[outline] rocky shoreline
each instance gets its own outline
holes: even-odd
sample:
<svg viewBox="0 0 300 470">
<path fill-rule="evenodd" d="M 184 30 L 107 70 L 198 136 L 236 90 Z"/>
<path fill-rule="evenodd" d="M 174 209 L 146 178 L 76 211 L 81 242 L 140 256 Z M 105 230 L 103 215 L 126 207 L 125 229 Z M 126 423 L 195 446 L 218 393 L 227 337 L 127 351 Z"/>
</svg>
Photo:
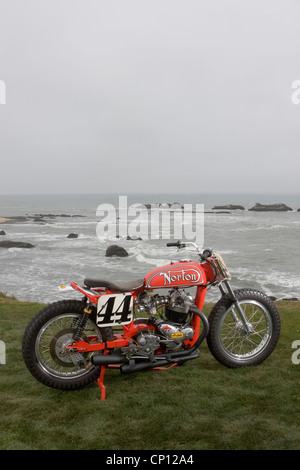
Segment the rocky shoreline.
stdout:
<svg viewBox="0 0 300 470">
<path fill-rule="evenodd" d="M 66 218 L 75 218 L 84 217 L 86 216 L 75 214 L 76 215 L 60 214 L 33 214 L 35 215 L 17 216 L 10 216 L 0 217 L 0 224 L 6 225 L 10 225 L 16 223 L 36 222 L 40 224 L 47 223 L 49 222 L 49 219 L 52 220 L 56 219 L 57 217 Z M 5 239 L 0 241 L 0 249 L 3 248 L 9 249 L 10 248 L 27 248 L 25 249 L 36 248 L 33 244 L 25 242 L 10 240 Z M 70 233 L 66 238 L 78 238 L 78 234 Z M 0 230 L 0 237 L 8 235 L 4 230 Z"/>
<path fill-rule="evenodd" d="M 22 223 L 35 222 L 39 224 L 47 223 L 57 218 L 81 218 L 86 216 L 77 214 L 73 215 L 67 214 L 55 214 L 50 213 L 46 214 L 37 214 L 21 216 L 0 216 L 0 224 L 7 225 L 17 223 Z M 283 203 L 267 204 L 262 204 L 257 202 L 254 206 L 249 208 L 248 211 L 259 212 L 289 212 L 293 211 L 300 212 L 300 208 L 294 209 Z M 242 211 L 246 210 L 244 206 L 236 204 L 226 204 L 224 205 L 215 205 L 212 210 L 204 211 L 207 214 L 231 214 L 231 211 Z M 154 209 L 152 208 L 171 210 L 184 210 L 184 206 L 177 202 L 173 203 L 163 203 L 145 204 L 139 207 L 149 209 Z M 4 241 L 0 241 L 0 248 L 10 248 L 14 247 L 23 248 L 34 248 L 34 244 L 16 241 L 14 241 L 5 239 Z M 108 256 L 128 256 L 125 250 L 120 253 L 120 247 L 116 245 L 105 255 Z M 70 233 L 66 238 L 76 239 L 79 235 L 75 233 Z M 0 230 L 0 237 L 8 235 L 4 230 Z M 129 236 L 127 240 L 131 239 Z"/>
<path fill-rule="evenodd" d="M 255 211 L 259 212 L 266 211 L 280 212 L 287 211 L 291 211 L 295 210 L 283 203 L 267 204 L 262 204 L 257 202 L 254 206 L 248 209 L 248 211 Z M 184 206 L 177 202 L 172 203 L 160 203 L 146 204 L 139 206 L 140 208 L 153 209 L 168 209 L 171 211 L 180 209 L 184 209 Z M 224 205 L 215 205 L 211 211 L 206 211 L 203 213 L 214 213 L 213 211 L 219 211 L 215 213 L 220 213 L 220 211 L 224 211 L 221 213 L 231 213 L 227 211 L 246 210 L 244 206 L 236 204 L 226 204 Z M 296 211 L 300 212 L 300 207 Z"/>
<path fill-rule="evenodd" d="M 61 214 L 33 214 L 35 215 L 17 216 L 3 216 L 5 217 L 0 216 L 0 224 L 11 224 L 15 223 L 32 222 L 32 221 L 37 222 L 44 222 L 44 223 L 48 222 L 48 219 L 52 220 L 58 217 L 67 218 L 79 218 L 86 217 L 83 215 L 74 214 L 76 215 Z"/>
<path fill-rule="evenodd" d="M 72 215 L 68 214 L 54 214 L 51 213 L 47 214 L 37 214 L 21 216 L 0 216 L 0 224 L 8 224 L 32 222 L 43 223 L 47 223 L 57 218 L 82 218 L 87 216 L 76 214 Z M 249 208 L 248 211 L 263 212 L 282 212 L 293 211 L 300 212 L 300 208 L 294 209 L 283 203 L 265 204 L 257 202 L 254 206 Z M 222 205 L 216 205 L 210 210 L 204 211 L 204 213 L 229 214 L 233 211 L 239 210 L 243 211 L 247 209 L 244 206 L 236 204 L 226 204 Z M 175 210 L 184 210 L 184 206 L 177 202 L 173 203 L 161 203 L 145 204 L 139 207 L 149 209 L 163 209 L 172 211 Z"/>
<path fill-rule="evenodd" d="M 249 208 L 248 211 L 267 212 L 274 212 L 293 211 L 293 209 L 285 204 L 283 203 L 270 204 L 266 204 L 256 203 L 253 207 Z M 245 210 L 245 207 L 238 205 L 227 204 L 225 205 L 215 206 L 214 205 L 213 210 Z M 297 211 L 300 212 L 300 208 L 298 208 Z"/>
</svg>

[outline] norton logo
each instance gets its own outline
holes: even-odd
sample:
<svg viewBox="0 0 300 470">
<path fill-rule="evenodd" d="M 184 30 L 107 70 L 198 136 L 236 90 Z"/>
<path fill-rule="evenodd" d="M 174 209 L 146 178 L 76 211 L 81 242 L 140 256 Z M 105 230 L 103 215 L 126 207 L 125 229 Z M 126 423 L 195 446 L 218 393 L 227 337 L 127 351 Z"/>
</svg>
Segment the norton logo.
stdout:
<svg viewBox="0 0 300 470">
<path fill-rule="evenodd" d="M 169 285 L 179 284 L 186 283 L 198 284 L 201 280 L 202 281 L 201 277 L 201 273 L 195 269 L 190 268 L 187 270 L 183 269 L 179 271 L 170 270 L 166 271 L 163 271 L 158 274 L 158 276 L 163 276 L 163 278 L 164 286 Z"/>
<path fill-rule="evenodd" d="M 146 287 L 150 288 L 169 287 L 189 286 L 193 286 L 199 285 L 204 283 L 204 279 L 203 274 L 196 264 L 197 263 L 187 263 L 183 265 L 180 263 L 175 263 L 174 262 L 175 266 L 169 265 L 156 269 L 148 274 L 146 278 Z"/>
</svg>

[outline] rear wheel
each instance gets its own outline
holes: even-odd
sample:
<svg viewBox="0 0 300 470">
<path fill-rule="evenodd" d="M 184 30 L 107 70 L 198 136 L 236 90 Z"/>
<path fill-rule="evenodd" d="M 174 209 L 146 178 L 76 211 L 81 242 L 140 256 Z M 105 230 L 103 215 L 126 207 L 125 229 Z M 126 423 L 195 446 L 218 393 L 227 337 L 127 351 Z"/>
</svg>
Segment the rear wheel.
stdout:
<svg viewBox="0 0 300 470">
<path fill-rule="evenodd" d="M 67 300 L 53 303 L 42 309 L 31 321 L 24 332 L 22 347 L 24 361 L 28 369 L 33 376 L 43 384 L 57 389 L 66 390 L 75 390 L 87 385 L 99 378 L 100 366 L 94 366 L 91 362 L 91 352 L 84 353 L 74 352 L 70 352 L 65 348 L 73 343 L 73 334 L 79 321 L 82 316 L 84 305 L 82 302 L 74 300 Z M 85 327 L 82 332 L 80 339 L 87 342 L 98 342 L 102 340 L 101 333 L 99 329 L 93 320 L 93 312 L 87 322 Z"/>
<path fill-rule="evenodd" d="M 209 317 L 209 322 L 210 328 L 207 338 L 207 342 L 210 350 L 213 355 L 219 362 L 228 367 L 240 367 L 260 364 L 271 354 L 275 347 L 279 338 L 280 332 L 280 317 L 276 306 L 269 297 L 258 291 L 247 289 L 241 289 L 234 292 L 247 321 L 248 327 L 248 332 L 245 327 L 233 302 L 228 296 L 224 296 L 214 307 Z"/>
</svg>

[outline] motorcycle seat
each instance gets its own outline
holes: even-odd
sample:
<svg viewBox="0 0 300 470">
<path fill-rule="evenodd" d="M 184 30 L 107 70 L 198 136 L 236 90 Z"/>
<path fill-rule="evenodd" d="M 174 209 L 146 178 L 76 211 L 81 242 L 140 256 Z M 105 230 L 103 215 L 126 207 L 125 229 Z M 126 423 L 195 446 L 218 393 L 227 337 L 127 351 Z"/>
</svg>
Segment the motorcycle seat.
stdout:
<svg viewBox="0 0 300 470">
<path fill-rule="evenodd" d="M 126 282 L 121 282 L 115 283 L 109 280 L 105 279 L 101 279 L 85 278 L 84 281 L 84 285 L 89 288 L 107 288 L 107 289 L 119 292 L 128 292 L 136 290 L 144 286 L 144 279 L 142 279 Z"/>
</svg>

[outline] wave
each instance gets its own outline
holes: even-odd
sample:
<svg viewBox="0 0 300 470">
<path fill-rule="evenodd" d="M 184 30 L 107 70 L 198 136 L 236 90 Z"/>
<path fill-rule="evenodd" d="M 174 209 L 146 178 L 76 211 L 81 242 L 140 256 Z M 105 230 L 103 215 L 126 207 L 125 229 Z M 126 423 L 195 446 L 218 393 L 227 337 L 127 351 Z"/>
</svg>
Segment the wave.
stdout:
<svg viewBox="0 0 300 470">
<path fill-rule="evenodd" d="M 24 252 L 24 253 L 28 252 L 28 248 L 18 247 L 12 247 L 7 249 L 7 251 L 10 253 L 15 253 Z"/>
<path fill-rule="evenodd" d="M 300 279 L 298 275 L 290 272 L 286 272 L 272 269 L 264 271 L 255 269 L 249 269 L 240 267 L 231 269 L 232 279 L 233 285 L 236 281 L 239 285 L 246 281 L 246 287 L 249 285 L 257 286 L 267 294 L 282 298 L 287 297 L 294 296 L 298 297 L 300 290 Z"/>
<path fill-rule="evenodd" d="M 159 267 L 170 263 L 170 260 L 154 258 L 149 258 L 144 255 L 145 254 L 139 253 L 141 254 L 137 254 L 136 257 L 135 257 L 138 262 L 147 264 L 152 265 L 156 267 Z"/>
</svg>

